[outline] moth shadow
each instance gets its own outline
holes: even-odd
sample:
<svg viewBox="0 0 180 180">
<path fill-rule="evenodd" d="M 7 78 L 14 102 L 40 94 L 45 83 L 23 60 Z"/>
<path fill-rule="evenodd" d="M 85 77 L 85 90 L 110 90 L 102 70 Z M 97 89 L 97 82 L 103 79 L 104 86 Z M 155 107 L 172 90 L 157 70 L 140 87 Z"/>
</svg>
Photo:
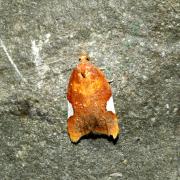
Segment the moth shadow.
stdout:
<svg viewBox="0 0 180 180">
<path fill-rule="evenodd" d="M 112 144 L 116 145 L 119 138 L 119 136 L 115 139 L 114 140 L 112 136 L 109 136 L 102 134 L 89 133 L 89 134 L 82 137 L 78 142 L 77 142 L 73 144 L 78 144 L 80 141 L 90 139 L 95 140 L 100 139 L 104 139 L 109 140 L 107 141 L 114 143 Z"/>
</svg>

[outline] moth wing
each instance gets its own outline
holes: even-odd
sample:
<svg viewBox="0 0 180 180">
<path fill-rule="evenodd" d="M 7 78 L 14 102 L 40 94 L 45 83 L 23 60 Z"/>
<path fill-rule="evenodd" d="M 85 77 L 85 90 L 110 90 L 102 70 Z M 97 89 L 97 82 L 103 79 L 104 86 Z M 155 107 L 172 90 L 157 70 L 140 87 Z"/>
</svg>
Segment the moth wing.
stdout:
<svg viewBox="0 0 180 180">
<path fill-rule="evenodd" d="M 115 113 L 115 109 L 114 104 L 113 97 L 112 95 L 108 101 L 107 100 L 106 109 L 108 111 L 113 111 L 111 112 Z"/>
<path fill-rule="evenodd" d="M 74 111 L 71 103 L 67 100 L 68 102 L 68 119 L 69 117 L 74 115 Z"/>
</svg>

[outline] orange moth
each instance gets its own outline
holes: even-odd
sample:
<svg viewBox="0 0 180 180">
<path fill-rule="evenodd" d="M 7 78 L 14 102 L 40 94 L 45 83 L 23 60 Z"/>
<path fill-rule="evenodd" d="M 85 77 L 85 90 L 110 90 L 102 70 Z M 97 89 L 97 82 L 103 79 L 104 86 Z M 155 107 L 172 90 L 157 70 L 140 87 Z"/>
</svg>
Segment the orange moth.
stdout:
<svg viewBox="0 0 180 180">
<path fill-rule="evenodd" d="M 80 138 L 92 132 L 93 133 L 103 134 L 108 136 L 112 136 L 115 140 L 117 138 L 120 130 L 118 124 L 118 119 L 115 113 L 114 105 L 113 101 L 111 88 L 105 76 L 101 70 L 92 64 L 90 63 L 90 59 L 87 53 L 83 52 L 79 58 L 80 63 L 75 67 L 70 77 L 67 93 L 68 107 L 68 116 L 67 129 L 69 137 L 72 142 L 79 142 Z"/>
</svg>

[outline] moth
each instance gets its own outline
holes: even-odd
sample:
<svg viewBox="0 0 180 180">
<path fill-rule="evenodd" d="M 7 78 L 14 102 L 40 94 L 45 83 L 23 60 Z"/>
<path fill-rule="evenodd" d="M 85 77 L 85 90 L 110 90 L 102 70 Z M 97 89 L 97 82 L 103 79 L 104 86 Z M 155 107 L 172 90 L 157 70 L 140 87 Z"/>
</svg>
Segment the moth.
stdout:
<svg viewBox="0 0 180 180">
<path fill-rule="evenodd" d="M 103 134 L 108 136 L 112 136 L 114 140 L 118 137 L 120 130 L 118 123 L 118 119 L 116 113 L 115 115 L 115 110 L 113 101 L 111 88 L 109 83 L 104 74 L 101 70 L 90 62 L 90 58 L 87 53 L 83 52 L 79 58 L 79 63 L 73 70 L 69 82 L 67 90 L 68 110 L 67 131 L 71 141 L 75 143 L 79 141 L 82 137 L 90 133 L 94 133 Z"/>
</svg>

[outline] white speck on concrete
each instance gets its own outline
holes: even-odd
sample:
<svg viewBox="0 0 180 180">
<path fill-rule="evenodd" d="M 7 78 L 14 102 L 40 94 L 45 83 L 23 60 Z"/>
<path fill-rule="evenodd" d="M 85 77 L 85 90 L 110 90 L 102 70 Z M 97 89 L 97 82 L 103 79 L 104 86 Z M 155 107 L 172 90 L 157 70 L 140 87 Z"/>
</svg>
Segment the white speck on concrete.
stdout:
<svg viewBox="0 0 180 180">
<path fill-rule="evenodd" d="M 161 53 L 161 57 L 165 57 L 166 53 L 165 55 L 165 51 L 162 51 Z"/>
<path fill-rule="evenodd" d="M 148 78 L 147 76 L 143 75 L 142 74 L 142 78 L 145 80 L 149 79 Z"/>
<path fill-rule="evenodd" d="M 173 112 L 176 113 L 178 110 L 178 108 L 174 108 Z"/>
<path fill-rule="evenodd" d="M 122 173 L 117 173 L 119 172 L 110 174 L 111 177 L 122 177 Z"/>
<path fill-rule="evenodd" d="M 140 46 L 144 47 L 143 46 L 146 44 L 144 42 L 140 42 Z"/>
<path fill-rule="evenodd" d="M 49 33 L 45 35 L 45 39 L 46 38 L 44 42 L 44 43 L 48 43 L 51 36 L 51 34 Z"/>
<path fill-rule="evenodd" d="M 166 108 L 169 109 L 169 104 L 166 104 Z"/>
<path fill-rule="evenodd" d="M 151 119 L 152 122 L 155 122 L 156 120 L 155 116 L 154 118 L 153 116 Z"/>
</svg>

